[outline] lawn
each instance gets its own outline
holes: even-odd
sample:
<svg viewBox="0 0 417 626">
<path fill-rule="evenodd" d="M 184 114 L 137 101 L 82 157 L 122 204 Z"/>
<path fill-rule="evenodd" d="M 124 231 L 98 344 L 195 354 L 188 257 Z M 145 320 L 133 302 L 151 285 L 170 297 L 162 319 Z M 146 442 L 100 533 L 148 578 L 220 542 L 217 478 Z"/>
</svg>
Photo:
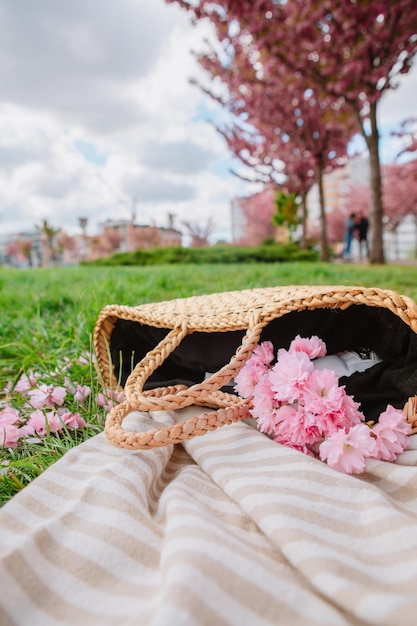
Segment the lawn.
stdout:
<svg viewBox="0 0 417 626">
<path fill-rule="evenodd" d="M 220 265 L 176 265 L 137 267 L 81 267 L 22 270 L 0 268 L 0 298 L 1 306 L 0 329 L 0 407 L 3 427 L 0 454 L 0 504 L 4 503 L 70 448 L 101 431 L 108 407 L 115 401 L 112 390 L 102 390 L 91 357 L 91 337 L 95 322 L 102 307 L 112 303 L 131 305 L 205 293 L 256 287 L 297 284 L 336 285 L 359 285 L 392 289 L 417 300 L 417 268 L 410 265 L 369 266 L 337 263 L 301 263 Z"/>
</svg>

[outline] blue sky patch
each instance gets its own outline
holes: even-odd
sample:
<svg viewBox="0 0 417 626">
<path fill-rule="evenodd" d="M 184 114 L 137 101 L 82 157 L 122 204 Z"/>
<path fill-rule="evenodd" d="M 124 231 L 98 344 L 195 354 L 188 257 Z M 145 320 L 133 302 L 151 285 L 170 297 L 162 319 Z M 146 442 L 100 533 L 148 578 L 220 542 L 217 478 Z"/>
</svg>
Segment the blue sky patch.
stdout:
<svg viewBox="0 0 417 626">
<path fill-rule="evenodd" d="M 105 165 L 107 157 L 107 155 L 100 154 L 96 148 L 93 143 L 86 141 L 78 140 L 74 142 L 75 148 L 80 152 L 87 161 L 93 164 L 101 167 Z"/>
</svg>

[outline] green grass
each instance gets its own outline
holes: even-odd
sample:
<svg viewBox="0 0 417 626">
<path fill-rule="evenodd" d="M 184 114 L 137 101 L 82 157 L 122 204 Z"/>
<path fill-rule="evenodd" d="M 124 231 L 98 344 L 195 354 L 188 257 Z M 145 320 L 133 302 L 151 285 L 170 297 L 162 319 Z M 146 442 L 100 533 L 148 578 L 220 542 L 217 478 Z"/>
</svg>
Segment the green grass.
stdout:
<svg viewBox="0 0 417 626">
<path fill-rule="evenodd" d="M 67 431 L 62 435 L 49 434 L 39 443 L 26 443 L 18 448 L 0 448 L 0 504 L 5 502 L 65 453 L 68 449 L 100 431 L 105 417 L 105 410 L 98 407 L 94 398 L 100 387 L 93 365 L 79 363 L 79 355 L 91 351 L 91 336 L 97 316 L 103 306 L 113 303 L 130 305 L 213 292 L 267 286 L 298 284 L 337 285 L 359 285 L 392 289 L 417 300 L 417 267 L 410 265 L 369 266 L 337 263 L 333 264 L 300 262 L 286 263 L 145 266 L 141 267 L 81 267 L 22 270 L 0 268 L 0 392 L 10 380 L 13 386 L 23 372 L 37 371 L 45 383 L 62 384 L 66 375 L 78 383 L 91 386 L 94 392 L 86 405 L 82 407 L 73 402 L 68 408 L 72 411 L 80 411 L 89 425 L 85 430 Z M 7 395 L 3 390 L 0 400 L 4 406 L 7 401 L 22 411 L 26 400 L 12 392 Z M 64 363 L 68 363 L 68 370 L 64 371 Z"/>
</svg>

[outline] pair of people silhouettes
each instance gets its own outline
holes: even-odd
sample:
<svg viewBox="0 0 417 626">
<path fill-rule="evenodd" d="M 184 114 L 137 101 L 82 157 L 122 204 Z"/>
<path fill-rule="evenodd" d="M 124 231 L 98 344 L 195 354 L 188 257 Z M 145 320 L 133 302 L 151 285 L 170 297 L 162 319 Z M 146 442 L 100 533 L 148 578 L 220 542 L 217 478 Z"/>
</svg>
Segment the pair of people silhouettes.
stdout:
<svg viewBox="0 0 417 626">
<path fill-rule="evenodd" d="M 369 257 L 368 240 L 368 234 L 369 222 L 368 218 L 361 213 L 356 214 L 353 211 L 346 220 L 345 225 L 345 243 L 343 255 L 344 258 L 350 259 L 351 257 L 352 242 L 357 239 L 359 246 L 359 255 L 360 259 Z"/>
</svg>

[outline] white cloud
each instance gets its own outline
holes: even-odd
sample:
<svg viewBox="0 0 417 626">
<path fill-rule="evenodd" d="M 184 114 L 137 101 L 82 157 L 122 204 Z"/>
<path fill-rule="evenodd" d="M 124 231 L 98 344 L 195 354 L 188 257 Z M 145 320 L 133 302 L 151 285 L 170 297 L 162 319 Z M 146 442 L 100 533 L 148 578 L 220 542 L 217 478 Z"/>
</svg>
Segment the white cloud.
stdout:
<svg viewBox="0 0 417 626">
<path fill-rule="evenodd" d="M 230 201 L 247 187 L 228 173 L 230 161 L 224 142 L 212 126 L 205 121 L 203 112 L 214 107 L 189 80 L 201 72 L 190 50 L 201 48 L 208 26 L 193 28 L 185 11 L 162 0 L 120 0 L 116 3 L 104 3 L 98 0 L 73 0 L 66 2 L 51 0 L 23 4 L 14 0 L 2 0 L 0 7 L 0 36 L 2 44 L 0 63 L 0 232 L 5 233 L 31 229 L 43 219 L 72 232 L 79 230 L 78 217 L 85 216 L 89 221 L 89 232 L 95 232 L 99 223 L 109 218 L 130 217 L 133 210 L 141 223 L 167 224 L 168 213 L 175 213 L 178 225 L 184 220 L 205 222 L 213 217 L 219 236 L 230 232 Z M 414 69 L 396 92 L 388 93 L 381 104 L 380 123 L 392 124 L 412 114 L 417 90 L 417 73 Z"/>
<path fill-rule="evenodd" d="M 387 91 L 381 99 L 379 110 L 380 120 L 383 124 L 390 125 L 398 124 L 398 122 L 408 118 L 415 118 L 417 114 L 416 106 L 417 90 L 417 67 L 414 66 L 408 74 L 399 76 L 397 81 L 398 85 L 397 88 Z"/>
<path fill-rule="evenodd" d="M 198 29 L 193 29 L 185 12 L 160 0 L 123 0 L 111 6 L 95 0 L 75 0 L 63 4 L 48 0 L 24 8 L 11 0 L 5 0 L 0 9 L 0 34 L 3 52 L 0 61 L 0 228 L 3 233 L 31 229 L 44 218 L 71 231 L 77 231 L 79 216 L 89 217 L 89 232 L 94 232 L 99 222 L 112 217 L 129 217 L 134 209 L 139 221 L 166 224 L 169 213 L 176 213 L 178 220 L 205 220 L 211 215 L 219 222 L 224 222 L 223 215 L 228 212 L 230 200 L 240 186 L 236 180 L 224 186 L 221 178 L 211 175 L 209 181 L 198 175 L 209 171 L 217 159 L 228 159 L 224 144 L 214 129 L 197 117 L 203 96 L 188 80 L 200 70 L 190 52 L 203 37 Z M 216 185 L 218 181 L 226 194 L 209 199 L 203 184 Z"/>
</svg>

